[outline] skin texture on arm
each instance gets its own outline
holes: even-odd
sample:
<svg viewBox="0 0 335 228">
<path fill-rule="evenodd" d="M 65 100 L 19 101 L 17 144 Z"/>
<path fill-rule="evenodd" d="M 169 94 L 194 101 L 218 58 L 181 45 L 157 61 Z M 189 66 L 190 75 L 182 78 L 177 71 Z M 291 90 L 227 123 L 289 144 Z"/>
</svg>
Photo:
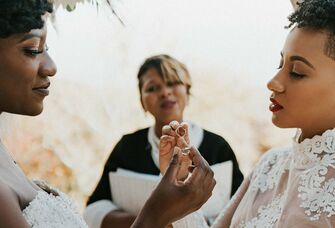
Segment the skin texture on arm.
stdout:
<svg viewBox="0 0 335 228">
<path fill-rule="evenodd" d="M 211 195 L 216 182 L 213 177 L 213 173 L 208 164 L 195 148 L 191 148 L 189 155 L 195 167 L 193 170 L 192 174 L 186 181 L 178 181 L 177 178 L 178 173 L 181 163 L 181 154 L 179 153 L 174 154 L 170 163 L 161 181 L 151 195 L 133 224 L 132 228 L 139 228 L 137 227 L 145 228 L 149 227 L 156 228 L 163 228 L 186 215 L 199 209 L 208 199 Z"/>
<path fill-rule="evenodd" d="M 1 227 L 12 228 L 29 228 L 29 226 L 23 216 L 22 213 L 21 209 L 19 205 L 17 197 L 10 188 L 1 181 L 0 182 L 0 221 Z"/>
<path fill-rule="evenodd" d="M 127 212 L 120 210 L 114 210 L 110 212 L 104 217 L 104 218 L 101 225 L 101 228 L 110 228 L 114 227 L 123 228 L 128 228 L 132 225 L 136 218 L 136 216 L 134 215 L 132 215 Z"/>
</svg>

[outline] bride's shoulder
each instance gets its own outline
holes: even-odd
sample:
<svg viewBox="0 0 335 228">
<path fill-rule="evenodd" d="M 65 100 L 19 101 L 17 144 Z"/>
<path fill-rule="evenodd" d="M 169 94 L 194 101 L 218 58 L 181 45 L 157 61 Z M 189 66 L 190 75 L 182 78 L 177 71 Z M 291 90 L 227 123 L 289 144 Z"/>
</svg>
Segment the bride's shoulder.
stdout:
<svg viewBox="0 0 335 228">
<path fill-rule="evenodd" d="M 6 200 L 8 202 L 13 201 L 13 203 L 17 203 L 18 205 L 18 197 L 15 191 L 10 187 L 0 178 L 0 207 L 2 204 L 3 200 Z"/>
<path fill-rule="evenodd" d="M 18 197 L 15 192 L 15 191 L 10 188 L 6 183 L 1 180 L 0 181 L 0 221 L 1 227 L 26 227 L 26 223 L 21 213 L 21 210 Z"/>
</svg>

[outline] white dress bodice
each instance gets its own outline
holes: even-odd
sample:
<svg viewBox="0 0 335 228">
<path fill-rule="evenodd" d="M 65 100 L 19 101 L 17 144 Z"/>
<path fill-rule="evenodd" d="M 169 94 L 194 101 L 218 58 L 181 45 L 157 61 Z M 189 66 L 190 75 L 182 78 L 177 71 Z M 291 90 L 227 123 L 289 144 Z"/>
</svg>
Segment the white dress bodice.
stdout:
<svg viewBox="0 0 335 228">
<path fill-rule="evenodd" d="M 30 227 L 39 228 L 88 228 L 83 219 L 79 213 L 77 208 L 72 200 L 63 193 L 57 193 L 60 195 L 55 196 L 44 191 L 40 190 L 37 194 L 35 198 L 30 203 L 23 211 L 23 215 L 28 223 Z"/>
<path fill-rule="evenodd" d="M 230 227 L 249 227 L 256 228 L 260 227 L 264 228 L 281 227 L 316 227 L 320 228 L 327 227 L 335 227 L 335 129 L 324 132 L 321 136 L 316 136 L 310 139 L 306 139 L 300 143 L 295 139 L 291 147 L 285 148 L 273 149 L 265 154 L 249 177 L 245 180 L 240 189 L 235 195 L 226 210 L 221 213 L 214 227 L 224 227 L 220 224 L 230 224 Z"/>
</svg>

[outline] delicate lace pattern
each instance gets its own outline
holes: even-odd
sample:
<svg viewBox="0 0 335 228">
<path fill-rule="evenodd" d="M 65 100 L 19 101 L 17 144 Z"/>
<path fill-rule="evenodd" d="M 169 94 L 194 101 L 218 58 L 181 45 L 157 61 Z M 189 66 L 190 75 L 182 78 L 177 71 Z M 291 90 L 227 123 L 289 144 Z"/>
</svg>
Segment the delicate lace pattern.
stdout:
<svg viewBox="0 0 335 228">
<path fill-rule="evenodd" d="M 251 186 L 250 186 L 252 191 L 256 191 L 259 189 L 262 193 L 269 189 L 273 189 L 279 180 L 281 175 L 285 172 L 285 170 L 289 168 L 287 164 L 289 152 L 289 150 L 281 151 L 283 150 L 277 150 L 279 151 L 273 150 L 275 151 L 269 151 L 262 159 L 260 163 L 255 170 L 253 177 L 255 177 L 251 182 Z"/>
<path fill-rule="evenodd" d="M 47 193 L 43 191 L 38 191 L 36 198 L 32 201 L 30 203 L 22 212 L 30 227 L 39 228 L 65 228 L 87 228 L 87 226 L 82 218 L 79 213 L 74 203 L 63 193 L 59 193 L 59 196 L 55 196 Z"/>
<path fill-rule="evenodd" d="M 257 217 L 252 218 L 251 220 L 246 223 L 244 222 L 240 223 L 239 226 L 241 228 L 268 228 L 272 228 L 277 221 L 280 217 L 282 210 L 283 204 L 282 206 L 283 199 L 282 201 L 283 195 L 279 195 L 275 197 L 271 203 L 265 206 L 260 206 L 257 212 Z"/>
<path fill-rule="evenodd" d="M 326 180 L 326 175 L 330 169 L 335 169 L 335 131 L 328 130 L 321 136 L 316 136 L 311 139 L 306 139 L 300 144 L 295 144 L 295 148 L 298 152 L 294 160 L 295 164 L 301 167 L 306 166 L 306 169 L 301 176 L 298 189 L 299 194 L 298 197 L 302 200 L 300 207 L 304 208 L 306 215 L 308 215 L 312 221 L 320 219 L 321 213 L 326 213 L 328 217 L 335 215 L 335 179 L 333 178 Z"/>
</svg>

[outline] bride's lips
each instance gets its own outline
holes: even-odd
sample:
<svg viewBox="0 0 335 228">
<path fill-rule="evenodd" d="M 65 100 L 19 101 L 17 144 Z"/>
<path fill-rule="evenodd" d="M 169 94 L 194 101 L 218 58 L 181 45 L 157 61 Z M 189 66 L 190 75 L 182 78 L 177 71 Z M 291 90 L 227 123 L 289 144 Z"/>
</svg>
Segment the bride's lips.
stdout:
<svg viewBox="0 0 335 228">
<path fill-rule="evenodd" d="M 269 106 L 269 110 L 274 113 L 275 112 L 279 111 L 279 110 L 283 109 L 283 105 L 282 107 L 274 98 L 270 98 L 271 103 L 272 102 Z"/>
<path fill-rule="evenodd" d="M 168 109 L 173 108 L 176 104 L 177 102 L 176 101 L 166 100 L 162 102 L 161 101 L 160 107 L 164 109 Z"/>
<path fill-rule="evenodd" d="M 33 91 L 38 94 L 43 96 L 47 96 L 49 95 L 49 91 L 48 89 L 50 85 L 50 82 L 44 84 L 33 88 Z"/>
</svg>

